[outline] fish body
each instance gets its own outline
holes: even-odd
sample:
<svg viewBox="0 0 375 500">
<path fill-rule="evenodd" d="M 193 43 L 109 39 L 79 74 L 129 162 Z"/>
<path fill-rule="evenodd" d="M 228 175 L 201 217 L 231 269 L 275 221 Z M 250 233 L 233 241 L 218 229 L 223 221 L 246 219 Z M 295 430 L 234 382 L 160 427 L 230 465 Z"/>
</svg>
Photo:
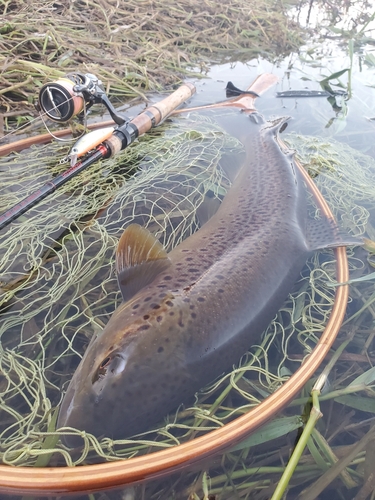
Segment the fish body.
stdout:
<svg viewBox="0 0 375 500">
<path fill-rule="evenodd" d="M 259 338 L 282 304 L 297 278 L 309 252 L 332 241 L 332 230 L 327 223 L 309 233 L 306 201 L 307 195 L 304 183 L 291 153 L 282 151 L 277 142 L 277 133 L 285 120 L 256 124 L 247 118 L 248 131 L 244 144 L 249 154 L 217 212 L 195 233 L 167 254 L 148 231 L 136 225 L 128 226 L 120 240 L 117 257 L 118 278 L 125 300 L 116 310 L 102 333 L 90 344 L 69 386 L 61 407 L 58 426 L 72 426 L 100 436 L 122 438 L 147 430 L 180 404 L 189 400 L 196 391 L 230 368 Z"/>
</svg>

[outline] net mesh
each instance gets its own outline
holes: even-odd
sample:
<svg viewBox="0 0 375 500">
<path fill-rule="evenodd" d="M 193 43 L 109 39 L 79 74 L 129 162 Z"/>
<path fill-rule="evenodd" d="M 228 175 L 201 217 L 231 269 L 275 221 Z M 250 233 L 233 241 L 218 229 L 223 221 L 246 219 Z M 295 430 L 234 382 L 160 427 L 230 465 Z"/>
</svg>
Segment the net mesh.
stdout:
<svg viewBox="0 0 375 500">
<path fill-rule="evenodd" d="M 208 193 L 221 200 L 230 184 L 219 165 L 223 156 L 238 157 L 242 151 L 241 144 L 219 126 L 214 117 L 196 113 L 175 119 L 144 137 L 116 157 L 93 166 L 68 183 L 2 232 L 0 244 L 1 272 L 0 375 L 0 457 L 4 464 L 36 466 L 63 464 L 68 465 L 130 457 L 175 445 L 222 425 L 256 405 L 282 384 L 312 350 L 329 316 L 334 300 L 334 289 L 326 284 L 335 280 L 333 254 L 329 251 L 317 253 L 310 260 L 298 285 L 265 333 L 260 344 L 251 348 L 232 371 L 197 394 L 195 404 L 169 415 L 160 428 L 126 440 L 97 439 L 80 431 L 83 446 L 72 453 L 58 440 L 63 432 L 55 430 L 57 411 L 62 395 L 90 339 L 100 332 L 121 300 L 114 269 L 114 257 L 117 241 L 123 230 L 132 221 L 149 228 L 169 250 L 200 227 L 196 213 Z M 289 136 L 289 143 L 297 148 L 303 162 L 308 164 L 327 200 L 346 230 L 361 235 L 368 224 L 369 212 L 373 207 L 363 207 L 364 200 L 372 199 L 375 187 L 369 180 L 374 161 L 339 143 L 325 143 L 314 138 Z M 66 156 L 66 148 L 54 143 L 0 159 L 2 212 L 64 169 L 56 159 Z M 350 261 L 351 269 L 362 270 L 363 264 L 352 251 Z"/>
</svg>

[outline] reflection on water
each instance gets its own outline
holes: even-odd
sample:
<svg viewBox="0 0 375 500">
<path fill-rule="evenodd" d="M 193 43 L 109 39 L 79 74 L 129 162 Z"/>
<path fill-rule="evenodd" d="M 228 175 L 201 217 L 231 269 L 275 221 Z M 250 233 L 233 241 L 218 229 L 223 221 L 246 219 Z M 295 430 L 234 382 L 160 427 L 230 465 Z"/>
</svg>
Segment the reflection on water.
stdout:
<svg viewBox="0 0 375 500">
<path fill-rule="evenodd" d="M 59 194 L 50 202 L 61 205 L 58 217 L 44 208 L 43 220 L 36 214 L 36 228 L 13 268 L 10 262 L 24 233 L 12 237 L 6 248 L 9 272 L 3 279 L 2 288 L 13 298 L 6 303 L 2 318 L 5 326 L 2 342 L 8 350 L 2 358 L 1 390 L 12 388 L 12 413 L 3 411 L 1 440 L 6 444 L 14 438 L 16 427 L 26 434 L 20 415 L 30 414 L 40 428 L 39 440 L 60 397 L 60 388 L 69 378 L 81 354 L 89 338 L 100 331 L 119 300 L 113 273 L 113 251 L 121 228 L 134 218 L 143 225 L 160 194 L 147 183 L 140 190 L 137 177 L 129 195 L 137 209 L 124 213 L 119 194 L 125 180 L 119 164 L 111 167 L 92 169 L 85 185 L 63 197 Z M 198 83 L 198 92 L 191 105 L 223 100 L 226 81 L 230 80 L 243 89 L 261 72 L 274 72 L 280 77 L 279 85 L 257 101 L 257 107 L 266 117 L 290 115 L 288 131 L 305 137 L 290 135 L 290 144 L 298 150 L 329 202 L 333 205 L 342 226 L 356 235 L 366 231 L 369 237 L 375 239 L 373 167 L 375 118 L 373 34 L 369 21 L 373 12 L 365 8 L 366 2 L 356 2 L 346 11 L 346 3 L 337 2 L 331 9 L 323 10 L 321 3 L 308 2 L 290 13 L 310 28 L 319 29 L 301 50 L 274 65 L 262 59 L 213 67 L 209 75 L 212 80 Z M 319 479 L 334 462 L 350 455 L 351 445 L 360 441 L 372 425 L 373 405 L 372 372 L 365 378 L 357 379 L 374 364 L 373 347 L 373 282 L 352 283 L 347 316 L 334 351 L 345 341 L 349 341 L 330 375 L 330 386 L 321 403 L 322 417 L 305 454 L 297 466 L 287 498 L 353 499 L 369 476 L 370 444 L 353 456 L 348 468 L 321 493 Z M 96 499 L 203 498 L 205 490 L 217 500 L 235 498 L 270 499 L 293 447 L 300 425 L 293 419 L 282 435 L 272 440 L 255 440 L 224 456 L 163 480 L 114 492 L 95 494 Z M 265 374 L 261 364 L 234 383 L 236 390 L 220 402 L 224 419 L 230 412 L 230 408 L 263 398 L 298 366 L 322 330 L 334 293 L 334 288 L 325 287 L 327 280 L 334 281 L 332 255 L 324 251 L 308 263 L 312 274 L 293 297 L 288 307 L 283 308 L 257 353 L 273 375 Z M 196 221 L 184 218 L 204 190 L 215 190 L 219 198 L 228 186 L 216 177 L 202 178 L 194 171 L 194 186 L 205 185 L 176 209 L 164 205 L 154 213 L 154 232 L 163 232 L 166 245 L 173 246 L 177 227 L 182 235 L 196 229 Z M 347 89 L 349 100 L 325 98 L 275 98 L 275 90 L 302 89 L 322 89 L 322 81 L 334 88 Z M 364 249 L 350 251 L 351 278 L 358 278 L 372 271 Z M 208 391 L 200 396 L 202 413 L 182 409 L 182 417 L 191 423 L 204 418 L 217 399 Z M 191 188 L 191 168 L 175 172 L 174 196 L 186 198 L 186 190 Z M 216 165 L 215 154 L 223 148 L 235 149 L 235 143 L 212 144 L 223 137 L 205 132 L 206 149 L 212 146 L 212 156 L 204 162 Z M 283 418 L 298 418 L 308 401 L 308 389 L 285 411 Z M 153 156 L 154 144 L 145 157 L 124 158 L 130 163 L 156 165 L 162 158 Z M 23 356 L 32 359 L 29 365 L 22 360 L 18 363 L 16 345 L 21 342 Z M 34 377 L 27 391 L 19 390 L 21 380 Z M 130 457 L 134 450 L 119 446 L 116 451 Z M 4 454 L 6 460 L 21 460 L 18 450 L 14 455 Z M 65 459 L 55 453 L 51 463 L 61 463 Z M 42 304 L 37 315 L 32 310 L 31 303 Z M 97 212 L 97 219 L 87 223 L 84 218 Z M 42 228 L 47 240 L 36 238 Z M 166 228 L 165 212 L 173 229 Z M 74 274 L 65 273 L 67 261 Z M 42 366 L 47 369 L 47 379 L 40 370 Z M 102 184 L 102 175 L 107 173 L 107 183 Z M 32 244 L 34 251 L 32 259 L 28 250 Z M 167 436 L 170 445 L 177 436 Z M 86 210 L 91 195 L 90 215 Z M 22 290 L 13 297 L 13 293 L 18 287 Z M 194 157 L 201 166 L 202 157 Z M 296 335 L 289 325 L 297 328 Z M 179 144 L 187 142 L 186 135 Z"/>
</svg>

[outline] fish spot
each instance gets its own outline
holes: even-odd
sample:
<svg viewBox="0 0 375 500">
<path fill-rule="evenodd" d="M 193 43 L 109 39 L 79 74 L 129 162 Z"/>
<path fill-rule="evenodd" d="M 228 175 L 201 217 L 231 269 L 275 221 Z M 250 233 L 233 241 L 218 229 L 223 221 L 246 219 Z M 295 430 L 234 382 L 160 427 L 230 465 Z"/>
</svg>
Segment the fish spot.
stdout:
<svg viewBox="0 0 375 500">
<path fill-rule="evenodd" d="M 182 249 L 181 252 L 187 253 L 185 252 L 190 252 L 190 250 L 188 249 Z"/>
<path fill-rule="evenodd" d="M 189 309 L 194 309 L 195 308 L 195 304 L 194 306 L 193 304 L 189 306 L 191 308 Z"/>
<path fill-rule="evenodd" d="M 224 293 L 224 290 L 222 289 L 218 289 L 218 293 Z"/>
<path fill-rule="evenodd" d="M 198 315 L 194 312 L 193 313 L 192 311 L 191 316 L 194 320 L 197 316 Z"/>
<path fill-rule="evenodd" d="M 172 315 L 176 314 L 172 311 L 170 311 L 169 314 L 170 316 L 174 316 Z"/>
<path fill-rule="evenodd" d="M 153 298 L 149 296 L 150 297 L 146 297 L 144 300 L 144 302 L 147 302 L 151 300 Z"/>
<path fill-rule="evenodd" d="M 166 276 L 162 279 L 167 280 L 172 280 L 172 277 L 168 275 L 169 276 Z"/>
<path fill-rule="evenodd" d="M 162 320 L 162 316 L 157 316 L 156 320 L 158 321 L 156 322 L 161 322 Z"/>
<path fill-rule="evenodd" d="M 159 309 L 160 307 L 160 305 L 158 304 L 152 304 L 149 306 L 153 309 Z"/>
<path fill-rule="evenodd" d="M 216 278 L 220 279 L 224 279 L 224 276 L 220 274 L 219 274 L 215 276 L 217 277 Z"/>
<path fill-rule="evenodd" d="M 164 351 L 164 347 L 160 346 L 157 351 L 159 353 L 163 352 Z"/>
<path fill-rule="evenodd" d="M 148 315 L 144 315 L 143 318 L 145 320 L 147 320 L 151 317 Z"/>
<path fill-rule="evenodd" d="M 190 302 L 190 298 L 185 298 L 184 297 L 183 302 Z"/>
<path fill-rule="evenodd" d="M 203 297 L 199 297 L 196 299 L 200 302 L 204 302 L 206 299 Z"/>
<path fill-rule="evenodd" d="M 167 336 L 167 338 L 165 338 L 165 342 L 168 343 L 170 342 L 170 340 Z"/>
<path fill-rule="evenodd" d="M 135 304 L 132 309 L 137 309 L 139 306 L 139 304 Z"/>
<path fill-rule="evenodd" d="M 150 325 L 143 325 L 137 329 L 139 330 L 137 331 L 141 331 L 148 330 L 150 327 Z"/>
<path fill-rule="evenodd" d="M 189 270 L 188 268 L 188 272 L 194 273 L 199 272 L 199 269 L 194 268 L 190 268 Z"/>
<path fill-rule="evenodd" d="M 191 257 L 189 257 L 184 260 L 188 261 L 192 261 L 194 259 Z"/>
<path fill-rule="evenodd" d="M 166 300 L 166 305 L 170 306 L 171 308 L 173 306 L 173 302 L 169 300 L 167 302 Z"/>
</svg>

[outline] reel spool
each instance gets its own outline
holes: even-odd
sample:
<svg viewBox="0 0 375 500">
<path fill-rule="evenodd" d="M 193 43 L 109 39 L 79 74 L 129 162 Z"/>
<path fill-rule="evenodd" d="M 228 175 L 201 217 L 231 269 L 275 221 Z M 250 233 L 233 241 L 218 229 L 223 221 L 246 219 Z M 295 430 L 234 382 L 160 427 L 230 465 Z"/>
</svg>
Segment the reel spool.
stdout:
<svg viewBox="0 0 375 500">
<path fill-rule="evenodd" d="M 110 102 L 102 86 L 102 82 L 94 75 L 89 73 L 85 74 L 77 73 L 69 73 L 64 77 L 50 83 L 45 84 L 41 89 L 39 93 L 36 109 L 46 115 L 52 120 L 59 123 L 63 123 L 78 115 L 96 103 L 103 104 L 106 106 L 113 120 L 119 125 L 125 124 L 126 119 L 117 113 L 115 109 Z"/>
<path fill-rule="evenodd" d="M 82 91 L 89 87 L 94 88 L 95 83 L 89 78 L 89 75 L 85 75 L 78 73 L 72 73 L 54 82 L 45 84 L 41 89 L 39 93 L 38 100 L 39 109 L 44 113 L 52 120 L 56 122 L 66 122 L 83 111 L 84 107 L 91 104 Z"/>
</svg>

